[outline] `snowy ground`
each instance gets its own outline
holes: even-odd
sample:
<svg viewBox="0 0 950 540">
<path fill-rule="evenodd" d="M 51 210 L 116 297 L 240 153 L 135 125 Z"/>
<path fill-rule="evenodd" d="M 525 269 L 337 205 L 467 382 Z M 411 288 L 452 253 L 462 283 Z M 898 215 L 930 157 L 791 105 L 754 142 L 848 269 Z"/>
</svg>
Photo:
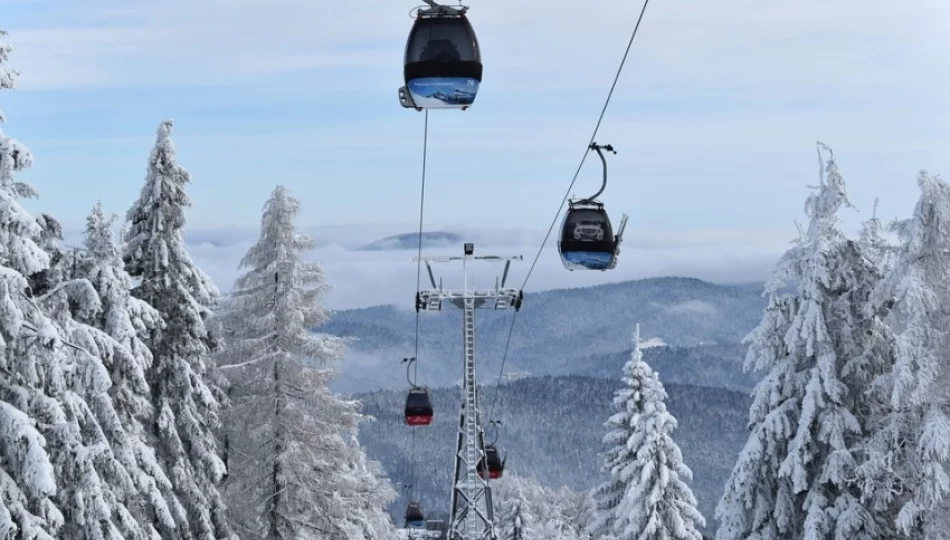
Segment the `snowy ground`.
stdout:
<svg viewBox="0 0 950 540">
<path fill-rule="evenodd" d="M 649 339 L 643 340 L 640 344 L 640 348 L 644 349 L 656 347 L 662 347 L 667 345 L 665 341 L 658 337 L 654 337 Z"/>
</svg>

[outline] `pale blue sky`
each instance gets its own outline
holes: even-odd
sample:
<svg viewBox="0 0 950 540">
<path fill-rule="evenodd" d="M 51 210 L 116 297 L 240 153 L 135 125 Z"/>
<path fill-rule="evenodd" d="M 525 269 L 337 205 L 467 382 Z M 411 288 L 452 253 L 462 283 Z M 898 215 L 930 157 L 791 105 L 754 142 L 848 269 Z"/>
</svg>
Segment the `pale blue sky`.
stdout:
<svg viewBox="0 0 950 540">
<path fill-rule="evenodd" d="M 0 0 L 2 23 L 15 49 L 11 63 L 22 71 L 17 90 L 0 94 L 0 106 L 9 118 L 4 130 L 33 149 L 37 166 L 22 177 L 38 186 L 42 199 L 29 208 L 52 213 L 71 229 L 79 226 L 96 199 L 121 215 L 139 193 L 156 126 L 166 117 L 175 117 L 180 162 L 192 172 L 190 227 L 256 226 L 263 201 L 277 183 L 285 183 L 303 203 L 302 225 L 414 222 L 417 216 L 423 114 L 398 106 L 403 48 L 414 3 L 372 0 L 349 4 L 307 0 L 151 0 L 132 3 L 118 0 Z M 876 195 L 882 198 L 880 214 L 886 218 L 909 213 L 915 201 L 918 168 L 950 176 L 950 114 L 948 108 L 950 8 L 945 0 L 763 2 L 759 0 L 652 0 L 598 140 L 615 144 L 620 154 L 610 157 L 611 181 L 603 198 L 611 215 L 631 214 L 629 231 L 696 230 L 780 231 L 789 238 L 816 170 L 814 141 L 819 138 L 836 149 L 854 201 L 866 216 Z M 482 44 L 486 75 L 477 100 L 471 110 L 431 112 L 427 222 L 546 229 L 580 158 L 641 5 L 639 1 L 472 0 L 470 17 Z M 583 170 L 576 194 L 596 191 L 600 170 L 595 158 Z"/>
</svg>

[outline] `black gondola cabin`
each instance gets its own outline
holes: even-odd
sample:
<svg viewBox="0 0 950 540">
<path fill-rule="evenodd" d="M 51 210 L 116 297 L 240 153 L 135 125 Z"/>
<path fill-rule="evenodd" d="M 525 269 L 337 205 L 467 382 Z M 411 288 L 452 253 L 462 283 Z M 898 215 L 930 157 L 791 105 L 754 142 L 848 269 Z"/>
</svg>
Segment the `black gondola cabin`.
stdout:
<svg viewBox="0 0 950 540">
<path fill-rule="evenodd" d="M 410 390 L 406 398 L 405 411 L 405 419 L 407 424 L 411 426 L 428 425 L 431 423 L 434 412 L 428 392 L 426 388 L 417 387 Z"/>
<path fill-rule="evenodd" d="M 487 460 L 488 477 L 491 479 L 501 478 L 504 470 L 504 464 L 500 457 L 496 448 L 492 445 L 487 445 L 485 448 L 485 455 L 479 462 L 477 466 L 477 474 L 483 479 L 486 466 L 486 462 Z"/>
<path fill-rule="evenodd" d="M 603 165 L 603 178 L 600 190 L 588 198 L 569 201 L 569 206 L 562 223 L 560 238 L 558 242 L 558 249 L 563 265 L 569 270 L 608 270 L 616 267 L 619 250 L 628 217 L 624 214 L 615 236 L 608 214 L 603 204 L 596 199 L 607 187 L 607 162 L 602 150 L 617 153 L 611 144 L 602 145 L 592 142 L 588 149 L 596 151 Z"/>
<path fill-rule="evenodd" d="M 425 518 L 421 507 L 421 503 L 417 502 L 410 502 L 407 507 L 405 517 L 406 527 L 419 528 L 425 526 Z"/>
<path fill-rule="evenodd" d="M 569 202 L 569 208 L 562 223 L 561 236 L 558 246 L 562 262 L 568 270 L 606 270 L 616 267 L 617 240 L 614 236 L 611 223 L 602 203 L 587 201 Z"/>
<path fill-rule="evenodd" d="M 421 109 L 467 109 L 474 102 L 482 77 L 483 70 L 477 37 L 465 14 L 467 8 L 461 7 L 437 6 L 430 9 L 420 9 L 417 15 L 406 44 L 404 62 L 404 87 L 400 89 L 400 101 L 403 107 Z"/>
</svg>

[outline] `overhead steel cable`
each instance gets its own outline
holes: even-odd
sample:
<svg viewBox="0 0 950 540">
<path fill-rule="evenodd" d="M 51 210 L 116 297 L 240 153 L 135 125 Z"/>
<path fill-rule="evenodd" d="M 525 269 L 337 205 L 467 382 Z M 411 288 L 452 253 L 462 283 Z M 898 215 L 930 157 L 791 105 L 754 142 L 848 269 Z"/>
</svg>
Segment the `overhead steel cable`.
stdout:
<svg viewBox="0 0 950 540">
<path fill-rule="evenodd" d="M 424 114 L 424 125 L 421 187 L 419 211 L 419 228 L 418 233 L 416 295 L 417 299 L 421 288 L 421 277 L 423 232 L 424 218 L 425 192 L 427 168 L 428 115 L 428 108 Z M 414 386 L 418 383 L 419 345 L 420 333 L 420 312 L 416 308 L 415 323 L 413 377 L 411 382 Z M 416 430 L 413 426 L 411 433 L 410 455 L 411 457 L 410 492 L 409 496 L 412 500 L 412 489 L 418 490 L 416 486 L 416 459 L 415 450 Z"/>
<path fill-rule="evenodd" d="M 579 164 L 557 210 L 544 238 L 520 288 L 523 292 L 531 276 L 550 236 L 577 180 L 589 153 L 590 149 L 596 138 L 621 75 L 646 10 L 649 0 L 644 0 L 639 16 L 627 44 L 623 55 L 603 105 L 592 133 Z M 490 422 L 493 418 L 493 413 L 497 400 L 507 358 L 509 353 L 511 340 L 518 311 L 514 311 L 512 315 L 494 394 L 488 417 Z"/>
</svg>

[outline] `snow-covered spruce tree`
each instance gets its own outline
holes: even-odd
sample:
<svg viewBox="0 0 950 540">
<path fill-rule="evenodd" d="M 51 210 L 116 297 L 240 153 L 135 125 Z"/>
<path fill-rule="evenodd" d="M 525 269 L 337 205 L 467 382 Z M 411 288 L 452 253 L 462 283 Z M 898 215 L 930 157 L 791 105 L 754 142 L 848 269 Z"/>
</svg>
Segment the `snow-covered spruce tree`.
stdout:
<svg viewBox="0 0 950 540">
<path fill-rule="evenodd" d="M 81 267 L 100 298 L 101 309 L 90 314 L 87 323 L 108 335 L 117 342 L 104 358 L 113 383 L 109 392 L 121 423 L 129 437 L 129 451 L 121 454 L 120 459 L 132 461 L 126 464 L 141 501 L 132 509 L 138 521 L 148 526 L 150 535 L 154 537 L 160 531 L 167 537 L 174 537 L 175 525 L 187 521 L 187 515 L 149 444 L 151 437 L 146 427 L 152 418 L 153 410 L 146 374 L 153 362 L 152 354 L 143 340 L 155 329 L 161 327 L 161 318 L 158 312 L 144 301 L 131 296 L 132 279 L 125 270 L 115 238 L 114 226 L 117 216 L 104 217 L 101 204 L 97 202 L 87 219 L 85 234 L 86 253 Z"/>
<path fill-rule="evenodd" d="M 346 459 L 343 463 L 343 469 L 339 472 L 341 493 L 349 493 L 353 499 L 345 503 L 346 513 L 342 519 L 349 523 L 349 528 L 353 531 L 351 537 L 357 540 L 394 540 L 395 530 L 390 516 L 386 509 L 389 503 L 397 498 L 397 493 L 385 476 L 385 472 L 381 464 L 367 456 L 357 437 L 357 429 L 352 429 L 346 436 Z M 364 416 L 363 421 L 373 420 Z"/>
<path fill-rule="evenodd" d="M 496 508 L 498 540 L 534 540 L 539 537 L 535 529 L 535 517 L 532 513 L 527 500 L 521 479 L 514 473 L 508 472 L 502 480 L 496 484 L 500 489 L 494 488 L 493 498 L 496 502 Z"/>
<path fill-rule="evenodd" d="M 505 478 L 492 483 L 492 495 L 496 519 L 495 526 L 501 540 L 507 540 L 507 534 L 516 532 L 512 525 L 514 516 L 521 516 L 522 524 L 522 537 L 534 540 L 590 540 L 591 536 L 586 530 L 589 519 L 591 501 L 588 492 L 575 492 L 563 486 L 557 489 L 545 488 L 534 479 L 506 471 Z"/>
<path fill-rule="evenodd" d="M 857 475 L 870 426 L 876 425 L 874 415 L 881 407 L 873 402 L 872 379 L 886 371 L 889 360 L 877 310 L 869 309 L 872 292 L 881 278 L 876 266 L 861 252 L 859 243 L 847 238 L 835 227 L 839 207 L 848 204 L 844 181 L 832 153 L 826 164 L 819 151 L 822 176 L 816 193 L 809 196 L 804 209 L 811 221 L 807 231 L 781 259 L 765 289 L 770 300 L 761 323 L 749 336 L 746 369 L 768 370 L 762 381 L 755 386 L 750 414 L 750 436 L 734 468 L 716 512 L 721 524 L 716 536 L 720 540 L 794 538 L 851 540 L 889 538 L 886 523 L 864 505 Z M 792 295 L 776 292 L 791 281 L 796 289 Z"/>
<path fill-rule="evenodd" d="M 47 443 L 39 428 L 65 424 L 63 408 L 52 396 L 64 383 L 60 362 L 61 346 L 57 330 L 47 318 L 35 310 L 28 298 L 28 276 L 41 271 L 49 265 L 49 256 L 37 243 L 40 233 L 38 224 L 19 203 L 20 197 L 36 197 L 36 192 L 30 185 L 15 181 L 14 173 L 32 165 L 32 156 L 28 148 L 0 131 L 0 540 L 24 539 L 51 540 L 58 535 L 63 519 L 54 502 L 57 486 L 54 469 L 47 451 Z M 0 89 L 12 89 L 15 73 L 6 67 L 10 46 L 0 40 Z M 7 33 L 0 31 L 0 39 Z"/>
<path fill-rule="evenodd" d="M 122 346 L 107 334 L 87 324 L 103 307 L 96 291 L 86 278 L 70 279 L 61 247 L 62 227 L 52 216 L 43 215 L 35 220 L 38 226 L 38 243 L 51 255 L 49 266 L 29 276 L 31 303 L 37 313 L 47 313 L 64 340 L 63 361 L 64 386 L 53 394 L 62 405 L 66 424 L 43 430 L 59 484 L 55 498 L 64 515 L 62 536 L 79 539 L 135 539 L 158 538 L 157 533 L 132 513 L 143 502 L 133 478 L 143 474 L 136 460 L 136 446 L 119 417 L 110 394 L 112 383 L 104 364 L 113 364 L 126 356 Z"/>
<path fill-rule="evenodd" d="M 152 355 L 141 337 L 147 337 L 150 331 L 161 326 L 161 318 L 158 312 L 145 302 L 131 296 L 132 280 L 124 269 L 119 249 L 114 238 L 115 214 L 106 219 L 100 202 L 96 202 L 86 221 L 84 243 L 88 254 L 89 266 L 87 277 L 100 297 L 102 308 L 96 315 L 96 327 L 104 331 L 125 346 L 128 355 L 109 367 L 114 383 L 111 392 L 123 423 L 133 433 L 141 434 L 145 432 L 141 420 L 150 418 L 152 410 L 146 373 L 152 362 Z"/>
<path fill-rule="evenodd" d="M 893 297 L 882 298 L 880 294 L 886 287 L 886 277 L 878 286 L 866 308 L 867 312 L 876 312 L 880 317 L 872 320 L 869 329 L 874 338 L 868 340 L 867 357 L 876 359 L 872 362 L 878 371 L 867 374 L 871 382 L 867 391 L 867 406 L 864 410 L 864 441 L 860 443 L 863 455 L 856 469 L 856 480 L 861 487 L 864 504 L 875 516 L 881 527 L 882 535 L 887 538 L 897 538 L 901 536 L 897 527 L 897 517 L 900 507 L 898 495 L 903 489 L 903 479 L 897 474 L 893 465 L 894 455 L 891 448 L 899 434 L 893 430 L 896 424 L 892 423 L 891 393 L 893 388 L 891 375 L 898 356 L 897 339 L 887 317 L 894 304 Z M 889 244 L 883 235 L 883 228 L 877 216 L 877 200 L 875 200 L 874 213 L 871 219 L 862 224 L 859 242 L 862 251 L 884 276 L 892 272 L 896 247 Z"/>
<path fill-rule="evenodd" d="M 888 394 L 890 410 L 883 428 L 876 435 L 871 446 L 867 492 L 873 495 L 878 512 L 897 524 L 907 538 L 927 540 L 945 538 L 950 527 L 950 425 L 950 334 L 950 291 L 946 285 L 950 279 L 950 186 L 940 179 L 921 172 L 918 179 L 921 195 L 911 218 L 892 224 L 891 228 L 898 233 L 900 243 L 890 272 L 877 291 L 876 303 L 883 310 L 890 309 L 886 321 L 896 334 L 897 357 L 892 372 L 878 379 Z"/>
<path fill-rule="evenodd" d="M 185 210 L 191 203 L 184 190 L 191 174 L 177 163 L 175 148 L 171 139 L 173 120 L 166 120 L 158 127 L 156 142 L 149 159 L 147 176 L 140 197 L 127 213 L 128 228 L 122 255 L 126 271 L 141 282 L 132 291 L 132 295 L 155 308 L 161 315 L 165 327 L 153 331 L 146 341 L 153 355 L 153 363 L 147 374 L 156 416 L 153 425 L 157 456 L 181 503 L 187 511 L 187 521 L 178 520 L 176 534 L 185 539 L 209 540 L 233 537 L 218 486 L 225 473 L 225 467 L 219 456 L 215 431 L 218 426 L 219 403 L 205 380 L 213 366 L 209 366 L 209 356 L 216 344 L 207 324 L 219 292 L 205 273 L 194 265 L 184 243 Z"/>
<path fill-rule="evenodd" d="M 311 332 L 330 317 L 319 301 L 327 289 L 320 264 L 302 262 L 301 254 L 314 246 L 312 239 L 295 231 L 294 222 L 300 203 L 279 185 L 264 206 L 260 238 L 242 260 L 239 267 L 249 269 L 237 279 L 220 318 L 227 343 L 221 363 L 230 380 L 231 407 L 225 423 L 229 442 L 229 475 L 225 489 L 234 528 L 249 537 L 270 540 L 311 539 L 387 539 L 394 533 L 384 507 L 396 494 L 388 483 L 378 478 L 379 466 L 367 460 L 355 437 L 360 416 L 357 402 L 342 400 L 327 388 L 334 372 L 321 368 L 342 356 L 345 344 L 343 339 Z"/>
<path fill-rule="evenodd" d="M 87 280 L 81 279 L 60 282 L 44 281 L 51 288 L 44 295 L 35 297 L 35 305 L 50 317 L 64 339 L 66 347 L 63 351 L 64 388 L 56 396 L 64 408 L 66 424 L 44 432 L 60 486 L 55 497 L 66 519 L 61 534 L 67 538 L 98 540 L 146 539 L 147 535 L 130 509 L 140 501 L 131 475 L 138 470 L 133 445 L 118 416 L 109 393 L 111 382 L 103 358 L 113 359 L 120 345 L 106 334 L 82 323 L 101 308 L 98 296 Z"/>
<path fill-rule="evenodd" d="M 71 530 L 76 518 L 106 516 L 102 528 L 110 529 L 112 508 L 101 492 L 85 492 L 90 496 L 67 502 L 75 506 L 91 500 L 102 504 L 88 512 L 70 510 L 66 520 L 54 503 L 63 496 L 63 479 L 56 476 L 67 476 L 71 469 L 91 467 L 91 460 L 109 453 L 102 445 L 84 446 L 78 439 L 80 416 L 85 416 L 90 408 L 71 389 L 71 382 L 83 374 L 83 365 L 89 363 L 88 355 L 78 355 L 65 348 L 61 329 L 33 303 L 30 282 L 50 268 L 50 256 L 41 246 L 47 231 L 19 203 L 20 197 L 37 197 L 34 187 L 15 181 L 14 173 L 32 165 L 32 155 L 26 147 L 0 131 L 0 539 L 51 539 Z M 11 47 L 0 42 L 0 89 L 12 88 L 16 73 L 5 68 Z M 77 485 L 74 493 L 82 492 L 88 485 Z M 96 431 L 95 421 L 82 426 Z M 97 478 L 99 471 L 93 471 L 87 477 Z"/>
<path fill-rule="evenodd" d="M 577 540 L 591 540 L 591 535 L 589 531 L 593 514 L 593 500 L 589 491 L 578 492 L 563 486 L 550 494 L 559 510 L 560 514 L 569 526 L 571 538 Z"/>
<path fill-rule="evenodd" d="M 638 324 L 635 336 L 632 357 L 624 366 L 622 380 L 626 386 L 616 391 L 613 404 L 617 412 L 604 424 L 610 430 L 603 440 L 608 449 L 604 455 L 604 469 L 611 477 L 593 491 L 595 516 L 590 527 L 594 537 L 609 536 L 618 540 L 701 540 L 702 536 L 697 527 L 705 526 L 705 520 L 696 507 L 697 501 L 686 482 L 692 480 L 692 473 L 683 460 L 681 451 L 671 436 L 677 425 L 676 419 L 667 411 L 665 403 L 667 395 L 657 375 L 642 359 Z"/>
</svg>

